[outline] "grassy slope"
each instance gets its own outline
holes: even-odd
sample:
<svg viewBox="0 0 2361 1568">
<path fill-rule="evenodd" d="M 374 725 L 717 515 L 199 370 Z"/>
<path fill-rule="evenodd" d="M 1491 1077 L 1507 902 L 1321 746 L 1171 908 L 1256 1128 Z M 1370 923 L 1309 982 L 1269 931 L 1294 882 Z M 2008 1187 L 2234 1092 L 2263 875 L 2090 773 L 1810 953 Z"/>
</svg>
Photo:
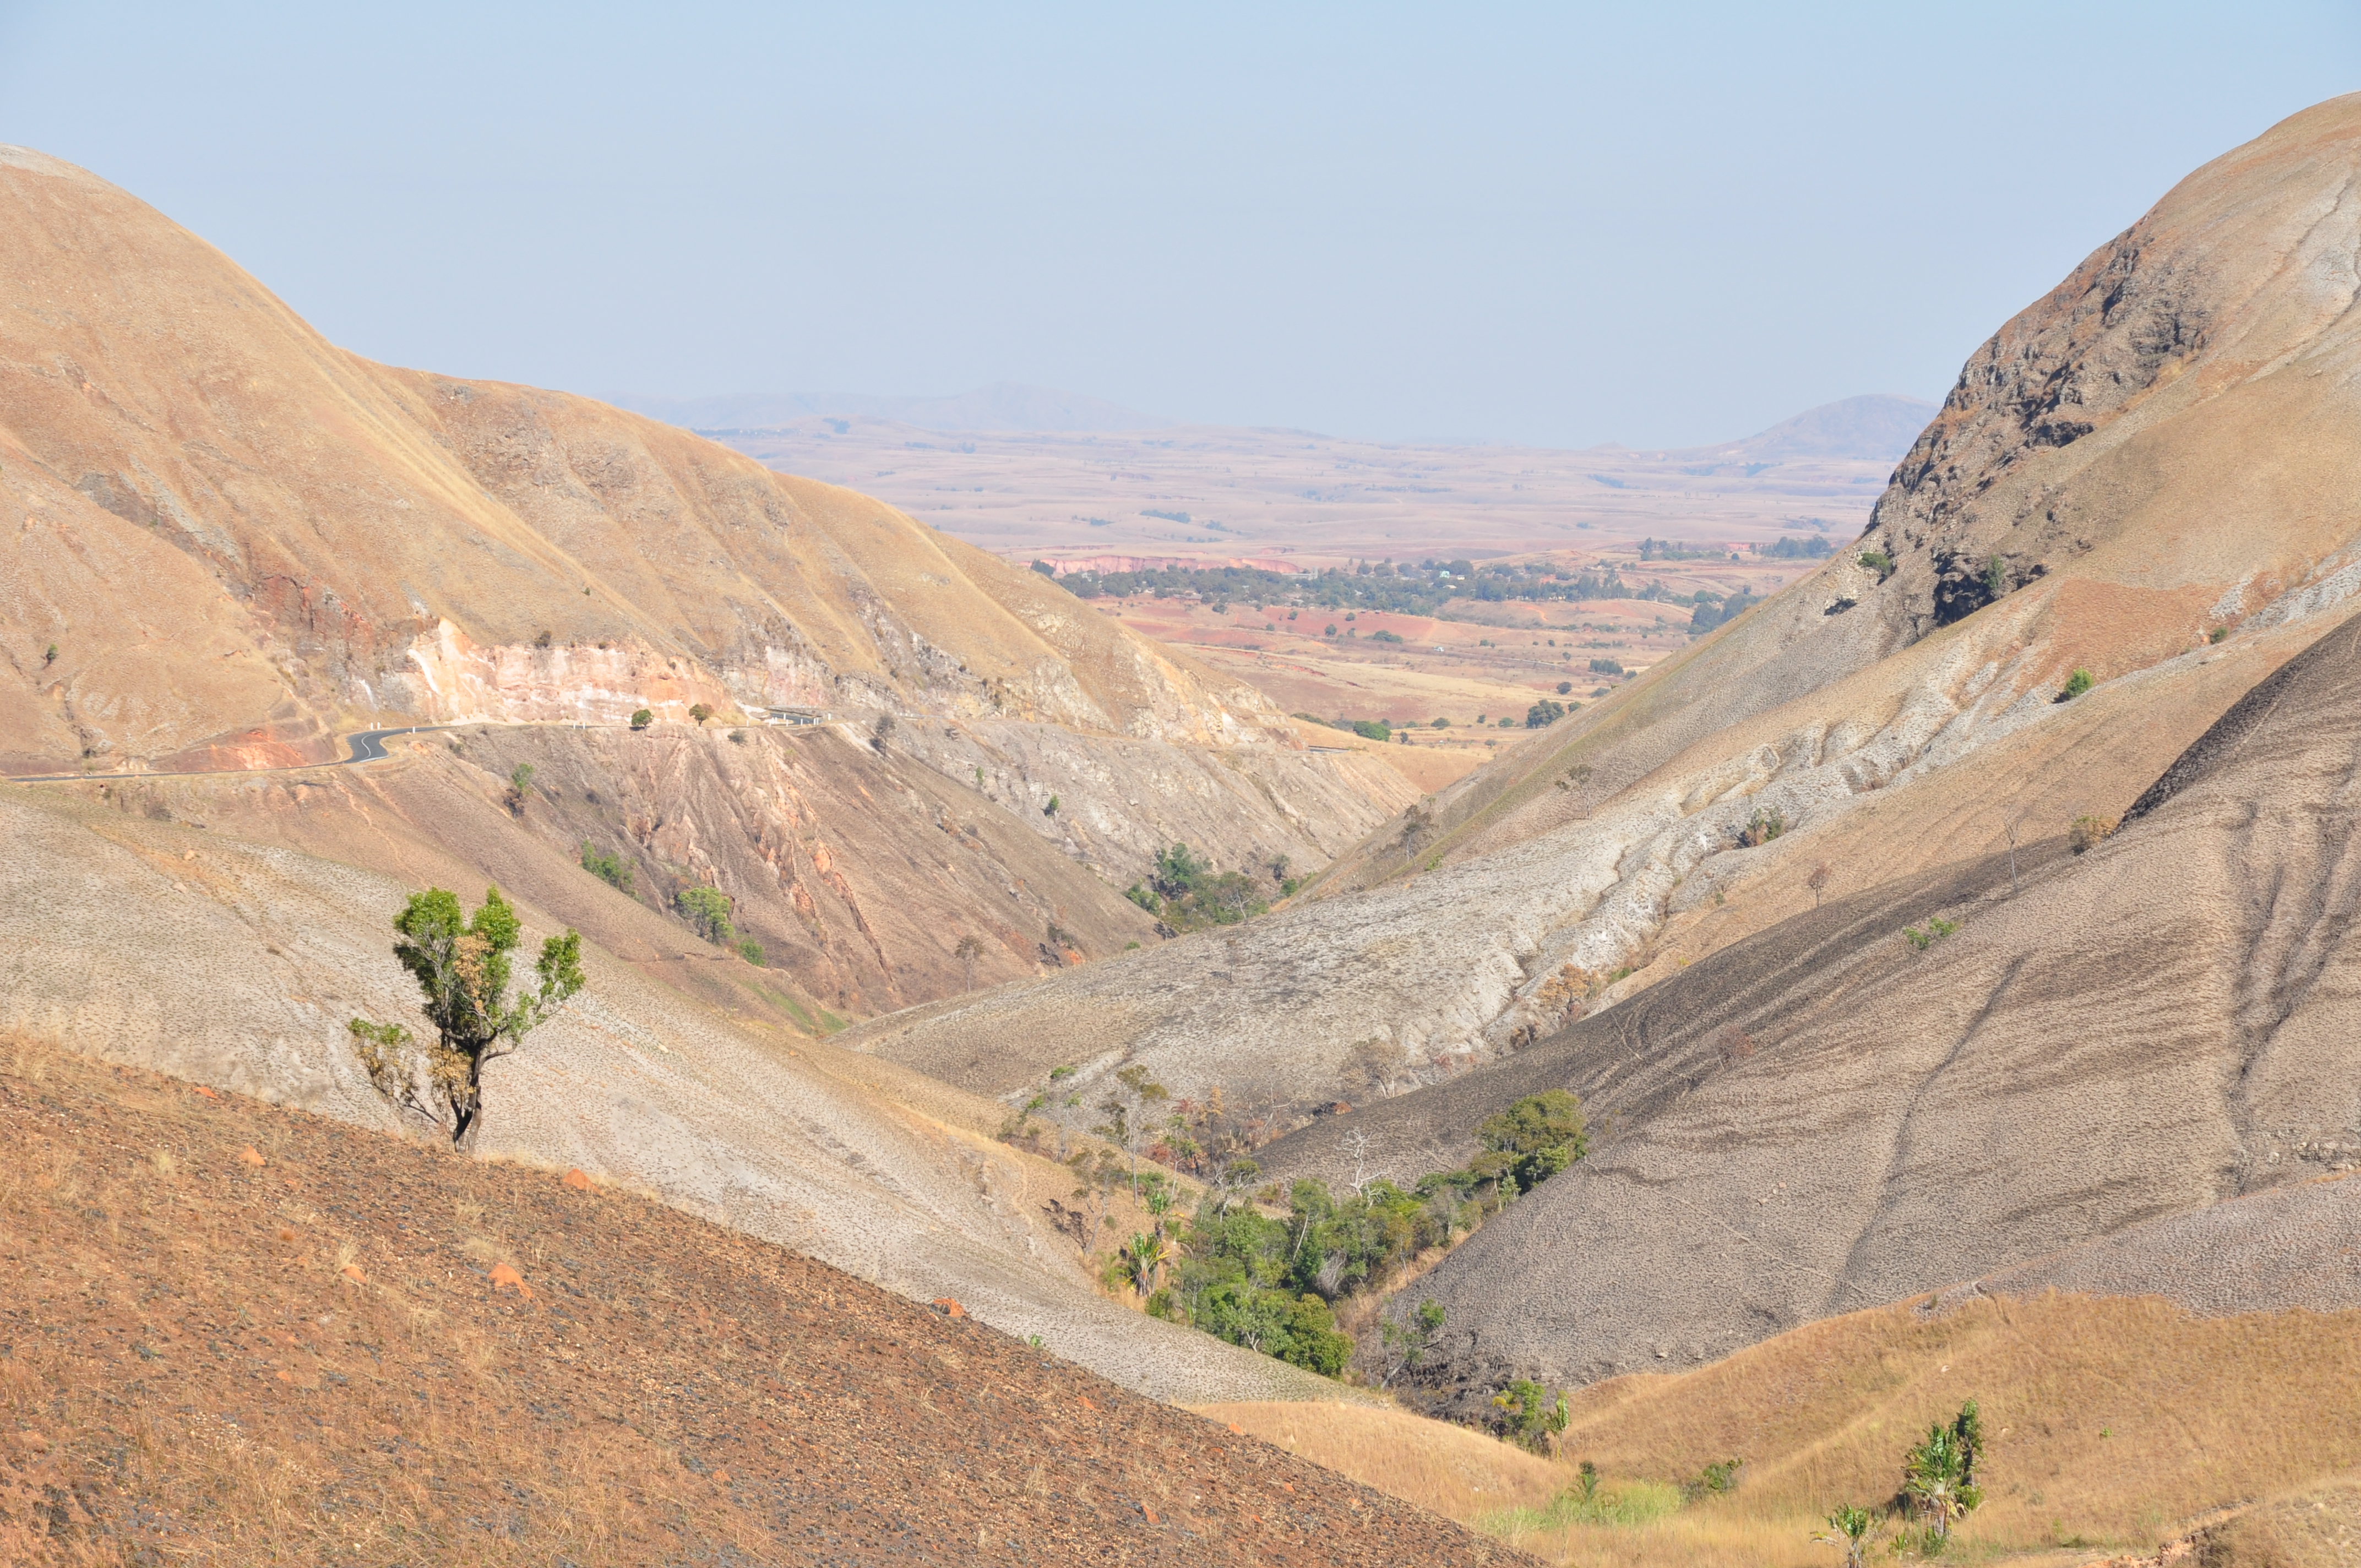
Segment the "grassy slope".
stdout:
<svg viewBox="0 0 2361 1568">
<path fill-rule="evenodd" d="M 1809 1325 L 1688 1374 L 1621 1377 L 1576 1393 L 1571 1423 L 1554 1463 L 1470 1435 L 1462 1443 L 1395 1413 L 1265 1405 L 1208 1408 L 1270 1442 L 1502 1535 L 1537 1555 L 1564 1563 L 1764 1568 L 1828 1563 L 1831 1550 L 1808 1539 L 1823 1513 L 1840 1501 L 1879 1506 L 1897 1489 L 1902 1451 L 1927 1424 L 1978 1398 L 1990 1444 L 1980 1472 L 1990 1499 L 1960 1533 L 1971 1558 L 2057 1553 L 2059 1562 L 2089 1562 L 2102 1548 L 2147 1551 L 2228 1515 L 2251 1522 L 2215 1530 L 2225 1564 L 2251 1561 L 2268 1540 L 2355 1539 L 2345 1483 L 2361 1479 L 2361 1312 L 2293 1312 L 2199 1319 L 2157 1299 L 2050 1295 L 2030 1299 L 1981 1299 L 1936 1318 L 1905 1303 Z M 1731 1455 L 1746 1460 L 1736 1493 L 1635 1526 L 1551 1522 L 1544 1505 L 1584 1458 L 1598 1464 L 1610 1483 L 1676 1482 Z M 2315 1491 L 2301 1506 L 2269 1504 Z"/>
<path fill-rule="evenodd" d="M 636 1563 L 663 1561 L 1298 1563 L 1489 1563 L 1510 1554 L 1441 1520 L 1189 1414 L 1143 1399 L 974 1322 L 902 1300 L 804 1257 L 616 1190 L 570 1186 L 551 1171 L 460 1161 L 326 1121 L 30 1047 L 0 1057 L 0 1559 L 11 1563 Z M 509 1267 L 533 1294 L 496 1284 Z"/>
</svg>

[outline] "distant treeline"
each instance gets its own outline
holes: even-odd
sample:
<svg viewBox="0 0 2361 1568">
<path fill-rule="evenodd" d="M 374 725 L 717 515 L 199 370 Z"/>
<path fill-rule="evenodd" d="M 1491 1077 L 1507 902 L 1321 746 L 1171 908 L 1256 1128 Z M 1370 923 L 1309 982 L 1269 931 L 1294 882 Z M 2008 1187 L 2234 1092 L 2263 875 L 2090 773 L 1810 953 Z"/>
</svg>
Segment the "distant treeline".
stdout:
<svg viewBox="0 0 2361 1568">
<path fill-rule="evenodd" d="M 1542 565 L 1477 565 L 1460 560 L 1411 564 L 1375 563 L 1295 575 L 1242 566 L 1168 567 L 1131 572 L 1076 572 L 1056 579 L 1079 598 L 1152 597 L 1195 599 L 1225 613 L 1233 604 L 1245 604 L 1265 613 L 1278 609 L 1389 612 L 1447 619 L 1446 607 L 1455 600 L 1485 603 L 1624 599 L 1720 609 L 1730 597 L 1707 589 L 1683 595 L 1657 581 L 1633 585 L 1614 566 L 1577 573 Z M 1797 540 L 1789 554 L 1826 554 L 1807 548 L 1821 542 Z M 1054 576 L 1049 562 L 1035 562 L 1034 570 Z"/>
</svg>

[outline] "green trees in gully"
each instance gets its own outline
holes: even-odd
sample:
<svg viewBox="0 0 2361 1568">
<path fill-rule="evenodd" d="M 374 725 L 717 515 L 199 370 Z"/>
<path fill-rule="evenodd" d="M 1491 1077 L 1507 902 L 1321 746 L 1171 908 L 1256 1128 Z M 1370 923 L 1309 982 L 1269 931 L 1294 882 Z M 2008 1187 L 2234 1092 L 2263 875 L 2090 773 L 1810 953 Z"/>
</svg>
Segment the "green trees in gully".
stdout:
<svg viewBox="0 0 2361 1568">
<path fill-rule="evenodd" d="M 1380 1288 L 1426 1250 L 1445 1245 L 1585 1155 L 1587 1136 L 1579 1100 L 1562 1089 L 1521 1099 L 1478 1127 L 1479 1153 L 1462 1169 L 1430 1173 L 1407 1189 L 1378 1176 L 1334 1191 L 1317 1179 L 1294 1181 L 1284 1195 L 1268 1188 L 1258 1203 L 1238 1202 L 1236 1194 L 1258 1174 L 1252 1159 L 1234 1160 L 1189 1221 L 1168 1238 L 1160 1208 L 1154 1236 L 1135 1239 L 1154 1249 L 1152 1266 L 1137 1256 L 1128 1271 L 1151 1313 L 1331 1376 L 1344 1371 L 1355 1342 L 1336 1325 L 1333 1302 Z M 1381 1384 L 1419 1365 L 1444 1328 L 1444 1309 L 1428 1300 L 1400 1320 L 1381 1319 Z M 1536 1387 L 1512 1387 L 1498 1423 L 1509 1436 L 1536 1444 L 1565 1425 L 1565 1415 Z M 1112 1122 L 1102 1133 L 1127 1133 L 1128 1125 Z M 1284 1216 L 1265 1210 L 1284 1201 Z"/>
<path fill-rule="evenodd" d="M 432 1043 L 419 1040 L 401 1024 L 377 1024 L 356 1016 L 347 1025 L 355 1051 L 376 1090 L 388 1102 L 446 1133 L 455 1149 L 472 1148 L 483 1118 L 482 1069 L 517 1050 L 529 1032 L 560 1010 L 586 983 L 580 966 L 580 937 L 572 929 L 544 941 L 534 968 L 540 984 L 511 997 L 511 955 L 522 938 L 515 909 L 492 887 L 472 917 L 463 918 L 461 901 L 451 892 L 434 888 L 412 895 L 392 923 L 399 937 L 393 954 L 417 982 L 423 994 L 422 1011 L 436 1033 Z"/>
</svg>

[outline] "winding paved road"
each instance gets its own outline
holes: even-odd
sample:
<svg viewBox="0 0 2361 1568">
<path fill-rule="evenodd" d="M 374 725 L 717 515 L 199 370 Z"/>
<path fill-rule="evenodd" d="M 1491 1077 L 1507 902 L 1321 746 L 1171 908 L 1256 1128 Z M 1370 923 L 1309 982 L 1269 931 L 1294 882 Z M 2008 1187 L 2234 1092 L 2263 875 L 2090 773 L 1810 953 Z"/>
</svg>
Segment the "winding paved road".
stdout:
<svg viewBox="0 0 2361 1568">
<path fill-rule="evenodd" d="M 448 725 L 402 727 L 354 732 L 346 737 L 351 753 L 346 758 L 330 762 L 291 764 L 269 768 L 30 775 L 8 775 L 10 782 L 25 784 L 52 782 L 82 782 L 96 780 L 129 780 L 269 773 L 341 766 L 387 759 L 384 740 L 386 737 L 431 732 L 455 727 Z"/>
</svg>

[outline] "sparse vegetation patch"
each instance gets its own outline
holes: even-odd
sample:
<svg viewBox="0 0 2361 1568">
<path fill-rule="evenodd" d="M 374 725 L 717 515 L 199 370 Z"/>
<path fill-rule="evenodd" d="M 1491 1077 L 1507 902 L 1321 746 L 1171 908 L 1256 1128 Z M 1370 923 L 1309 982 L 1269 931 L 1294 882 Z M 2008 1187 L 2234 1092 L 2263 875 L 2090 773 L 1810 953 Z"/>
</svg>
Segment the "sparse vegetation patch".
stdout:
<svg viewBox="0 0 2361 1568">
<path fill-rule="evenodd" d="M 2067 836 L 2070 850 L 2076 855 L 2083 854 L 2111 836 L 2117 827 L 2115 819 L 2085 814 L 2075 817 L 2070 825 Z"/>
</svg>

